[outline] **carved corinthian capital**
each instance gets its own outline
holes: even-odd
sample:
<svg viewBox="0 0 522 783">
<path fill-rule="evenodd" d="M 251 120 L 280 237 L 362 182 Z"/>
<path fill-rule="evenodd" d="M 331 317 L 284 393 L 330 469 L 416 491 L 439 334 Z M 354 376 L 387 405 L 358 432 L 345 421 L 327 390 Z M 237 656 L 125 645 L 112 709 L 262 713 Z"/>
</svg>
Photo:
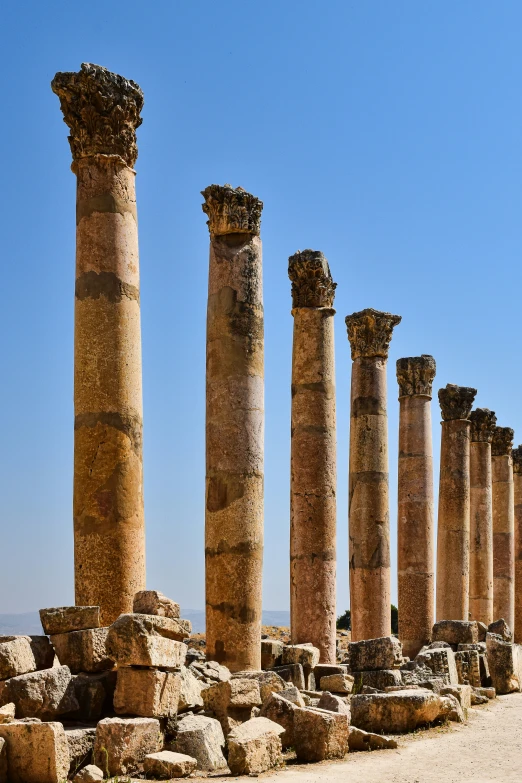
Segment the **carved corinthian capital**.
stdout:
<svg viewBox="0 0 522 783">
<path fill-rule="evenodd" d="M 399 397 L 417 395 L 432 396 L 432 383 L 436 373 L 436 364 L 434 358 L 429 355 L 423 355 L 419 357 L 408 357 L 397 360 L 396 367 L 397 380 L 399 385 Z"/>
<path fill-rule="evenodd" d="M 292 283 L 292 292 L 293 308 L 313 308 L 324 307 L 329 308 L 333 307 L 336 284 L 332 279 L 328 263 L 322 252 L 310 250 L 300 251 L 289 257 L 288 275 Z"/>
<path fill-rule="evenodd" d="M 207 222 L 211 236 L 217 236 L 235 233 L 249 233 L 255 235 L 260 235 L 261 214 L 263 207 L 263 202 L 240 187 L 235 189 L 227 184 L 223 186 L 211 185 L 201 192 L 205 199 L 202 209 L 209 218 Z"/>
<path fill-rule="evenodd" d="M 82 63 L 80 72 L 61 72 L 56 74 L 51 84 L 53 92 L 58 95 L 65 122 L 71 131 L 69 139 L 73 160 L 96 155 L 115 155 L 121 157 L 132 168 L 137 158 L 136 130 L 142 122 L 140 115 L 144 101 L 142 90 L 135 82 L 113 73 L 100 66 L 87 63 Z"/>
<path fill-rule="evenodd" d="M 443 421 L 457 420 L 461 419 L 466 420 L 469 418 L 470 414 L 477 390 L 469 387 L 462 387 L 452 384 L 448 384 L 445 388 L 440 389 L 438 393 L 438 397 L 441 408 Z"/>
<path fill-rule="evenodd" d="M 495 427 L 493 432 L 492 447 L 492 456 L 503 456 L 510 455 L 512 451 L 514 435 L 514 429 L 507 427 Z"/>
<path fill-rule="evenodd" d="M 389 347 L 392 336 L 393 328 L 401 322 L 401 316 L 394 315 L 369 308 L 348 316 L 345 318 L 351 350 L 352 361 L 359 358 L 381 357 L 387 359 Z"/>
<path fill-rule="evenodd" d="M 518 447 L 512 450 L 513 467 L 514 473 L 518 474 L 522 474 L 522 445 L 519 445 Z"/>
<path fill-rule="evenodd" d="M 493 434 L 496 424 L 496 416 L 494 412 L 484 408 L 479 408 L 472 410 L 469 416 L 471 423 L 471 442 L 484 442 L 491 443 L 493 438 Z"/>
</svg>

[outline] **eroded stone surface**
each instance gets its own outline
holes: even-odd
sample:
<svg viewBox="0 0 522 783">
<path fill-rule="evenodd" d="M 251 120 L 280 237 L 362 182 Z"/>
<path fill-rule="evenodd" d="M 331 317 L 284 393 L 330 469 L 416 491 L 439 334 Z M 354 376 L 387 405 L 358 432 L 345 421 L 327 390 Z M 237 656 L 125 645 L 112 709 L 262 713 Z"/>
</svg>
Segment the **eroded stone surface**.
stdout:
<svg viewBox="0 0 522 783">
<path fill-rule="evenodd" d="M 298 708 L 294 715 L 294 745 L 298 761 L 311 762 L 320 761 L 328 759 L 343 758 L 348 748 L 349 719 L 347 715 L 315 708 Z"/>
<path fill-rule="evenodd" d="M 75 631 L 68 633 L 53 635 L 51 641 L 56 651 L 60 663 L 68 666 L 73 673 L 86 672 L 93 673 L 112 669 L 115 663 L 107 650 L 106 645 L 108 637 L 108 628 L 96 628 L 85 630 Z"/>
<path fill-rule="evenodd" d="M 73 780 L 73 783 L 101 783 L 104 778 L 102 770 L 98 767 L 94 765 L 90 764 L 85 767 L 76 774 Z"/>
<path fill-rule="evenodd" d="M 301 703 L 298 705 L 277 693 L 273 693 L 267 701 L 261 706 L 260 716 L 267 718 L 283 727 L 284 731 L 281 735 L 282 748 L 294 747 L 294 719 L 295 711 L 298 706 L 304 707 L 304 702 L 301 698 Z"/>
<path fill-rule="evenodd" d="M 265 717 L 254 718 L 235 728 L 230 733 L 227 740 L 228 748 L 228 765 L 233 775 L 258 775 L 282 764 L 281 741 L 280 736 L 284 731 L 283 727 Z"/>
<path fill-rule="evenodd" d="M 30 637 L 24 636 L 4 636 L 0 638 L 0 680 L 5 680 L 9 678 L 31 672 L 36 670 L 36 661 L 32 650 Z"/>
<path fill-rule="evenodd" d="M 140 669 L 128 667 L 123 667 L 118 670 L 116 690 L 114 696 L 114 709 L 117 714 L 124 715 L 133 715 L 141 717 L 166 718 L 177 715 L 181 687 L 181 676 L 176 672 L 166 672 L 155 669 Z"/>
<path fill-rule="evenodd" d="M 280 664 L 284 645 L 282 641 L 274 639 L 263 639 L 261 642 L 261 669 L 271 669 Z"/>
<path fill-rule="evenodd" d="M 368 732 L 350 725 L 349 732 L 349 740 L 348 742 L 350 751 L 367 751 L 385 749 L 392 749 L 397 748 L 397 741 L 391 738 Z"/>
<path fill-rule="evenodd" d="M 40 618 L 45 634 L 50 635 L 68 633 L 74 631 L 96 628 L 100 627 L 100 606 L 74 606 L 72 607 L 63 607 L 43 609 L 40 610 Z"/>
<path fill-rule="evenodd" d="M 51 721 L 60 716 L 78 709 L 79 705 L 75 693 L 73 681 L 70 670 L 66 665 L 58 667 L 17 676 L 6 681 L 2 697 L 16 705 L 16 714 L 18 718 L 39 718 L 43 720 Z"/>
<path fill-rule="evenodd" d="M 160 780 L 168 780 L 174 778 L 186 777 L 197 768 L 197 760 L 187 755 L 165 750 L 145 756 L 144 766 L 144 770 L 147 775 Z"/>
<path fill-rule="evenodd" d="M 321 678 L 320 683 L 320 689 L 323 691 L 329 691 L 336 693 L 348 694 L 352 692 L 354 684 L 354 677 L 346 674 L 333 674 Z"/>
<path fill-rule="evenodd" d="M 348 648 L 350 664 L 350 670 L 354 672 L 396 668 L 400 666 L 403 660 L 401 643 L 393 635 L 374 639 L 368 639 L 357 642 L 350 643 Z"/>
<path fill-rule="evenodd" d="M 173 619 L 179 619 L 180 615 L 180 609 L 179 605 L 167 597 L 162 592 L 151 590 L 138 591 L 134 597 L 133 604 L 133 613 L 161 616 Z"/>
<path fill-rule="evenodd" d="M 135 774 L 142 770 L 145 757 L 152 753 L 158 752 L 163 747 L 163 738 L 158 720 L 150 718 L 105 718 L 97 724 L 94 754 L 96 764 L 102 768 L 105 774 L 111 776 Z"/>
<path fill-rule="evenodd" d="M 476 621 L 448 620 L 442 620 L 434 623 L 432 634 L 433 642 L 438 642 L 443 641 L 451 645 L 457 645 L 463 643 L 469 644 L 478 642 L 478 627 Z"/>
<path fill-rule="evenodd" d="M 119 665 L 157 667 L 168 669 L 179 669 L 184 663 L 187 650 L 187 646 L 178 640 L 187 635 L 182 628 L 179 621 L 164 617 L 159 617 L 147 615 L 129 614 L 120 616 L 116 622 L 110 627 L 107 638 L 107 652 Z"/>
<path fill-rule="evenodd" d="M 190 715 L 179 720 L 175 740 L 168 745 L 169 749 L 196 758 L 199 770 L 213 772 L 225 769 L 227 764 L 223 754 L 223 749 L 225 745 L 225 740 L 222 728 L 218 720 L 205 716 L 196 716 Z"/>
<path fill-rule="evenodd" d="M 60 783 L 66 780 L 69 772 L 70 760 L 67 740 L 64 729 L 61 723 L 53 722 L 16 722 L 9 724 L 0 724 L 0 738 L 5 739 L 5 750 L 7 758 L 7 770 L 9 783 Z"/>
<path fill-rule="evenodd" d="M 504 641 L 500 636 L 488 632 L 486 639 L 487 649 L 487 658 L 492 684 L 498 694 L 505 694 L 522 689 L 522 646 Z"/>
<path fill-rule="evenodd" d="M 93 755 L 96 732 L 96 728 L 92 727 L 84 727 L 80 728 L 66 728 L 65 731 L 68 744 L 70 760 L 70 773 L 73 774 L 78 771 L 81 767 L 92 761 Z"/>
<path fill-rule="evenodd" d="M 388 693 L 362 694 L 351 697 L 351 721 L 353 725 L 366 731 L 378 733 L 382 732 L 395 734 L 413 731 L 420 726 L 427 725 L 447 715 L 448 705 L 441 697 L 427 690 L 418 689 Z"/>
</svg>

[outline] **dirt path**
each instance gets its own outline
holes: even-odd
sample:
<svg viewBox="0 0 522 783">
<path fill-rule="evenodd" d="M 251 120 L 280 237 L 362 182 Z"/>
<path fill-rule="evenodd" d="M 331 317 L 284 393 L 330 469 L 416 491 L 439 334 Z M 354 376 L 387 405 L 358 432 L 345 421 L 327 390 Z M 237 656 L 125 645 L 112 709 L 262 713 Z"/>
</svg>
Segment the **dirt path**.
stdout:
<svg viewBox="0 0 522 783">
<path fill-rule="evenodd" d="M 478 783 L 522 781 L 522 693 L 501 697 L 483 707 L 471 709 L 466 725 L 451 724 L 449 728 L 440 728 L 401 737 L 399 749 L 351 754 L 344 761 L 312 765 L 291 766 L 280 772 L 263 776 L 266 781 L 282 783 L 390 783 Z"/>
</svg>

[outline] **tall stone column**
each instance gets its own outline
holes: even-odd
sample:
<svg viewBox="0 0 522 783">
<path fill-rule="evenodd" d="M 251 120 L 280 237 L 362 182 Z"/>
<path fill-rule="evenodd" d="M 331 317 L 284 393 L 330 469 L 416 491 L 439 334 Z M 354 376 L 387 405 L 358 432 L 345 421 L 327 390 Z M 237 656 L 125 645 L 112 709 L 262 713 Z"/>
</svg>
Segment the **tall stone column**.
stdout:
<svg viewBox="0 0 522 783">
<path fill-rule="evenodd" d="M 515 539 L 514 552 L 515 592 L 514 642 L 522 644 L 522 446 L 519 446 L 512 451 L 513 464 L 514 502 Z"/>
<path fill-rule="evenodd" d="M 391 632 L 388 447 L 386 365 L 393 328 L 400 323 L 402 317 L 370 309 L 366 309 L 346 317 L 346 322 L 352 357 L 349 485 L 349 552 L 352 641 L 388 636 Z"/>
<path fill-rule="evenodd" d="M 470 555 L 469 578 L 469 618 L 489 625 L 493 620 L 493 533 L 491 443 L 496 422 L 496 414 L 488 409 L 477 408 L 470 413 L 471 429 L 470 458 Z"/>
<path fill-rule="evenodd" d="M 398 496 L 398 601 L 399 635 L 405 655 L 413 659 L 424 645 L 430 642 L 435 612 L 434 601 L 434 515 L 432 438 L 431 415 L 432 383 L 436 372 L 436 363 L 432 356 L 424 355 L 420 357 L 401 358 L 397 362 L 397 378 L 399 386 L 400 417 L 399 423 Z"/>
<path fill-rule="evenodd" d="M 83 64 L 79 73 L 57 73 L 52 83 L 70 132 L 69 141 L 73 158 L 72 170 L 77 176 L 77 203 L 74 392 L 75 424 L 74 459 L 74 497 L 75 599 L 77 605 L 100 605 L 102 624 L 110 624 L 122 613 L 131 612 L 134 594 L 145 587 L 145 545 L 142 468 L 142 394 L 138 240 L 134 164 L 137 158 L 136 129 L 140 124 L 143 95 L 137 84 L 96 65 Z"/>
<path fill-rule="evenodd" d="M 334 338 L 334 314 L 333 303 L 336 285 L 332 280 L 327 260 L 321 252 L 306 250 L 289 257 L 289 276 L 292 283 L 293 316 L 294 320 L 292 370 L 290 582 L 291 614 L 291 638 L 293 644 L 310 642 L 321 650 L 321 662 L 336 664 L 336 436 Z"/>
<path fill-rule="evenodd" d="M 262 599 L 264 406 L 264 346 L 262 280 L 262 255 L 260 235 L 261 201 L 239 187 L 210 185 L 203 192 L 210 236 L 209 288 L 207 314 L 206 437 L 206 516 L 205 539 L 206 573 L 206 637 L 208 658 L 224 664 L 232 670 L 259 670 L 261 666 L 261 621 Z"/>
<path fill-rule="evenodd" d="M 438 520 L 436 611 L 437 620 L 469 620 L 469 555 L 470 533 L 470 425 L 469 417 L 477 389 L 449 384 L 444 388 L 439 390 L 438 395 L 443 417 L 441 440 Z"/>
<path fill-rule="evenodd" d="M 510 427 L 495 427 L 492 444 L 492 479 L 493 501 L 493 576 L 494 588 L 493 611 L 494 619 L 504 618 L 512 631 L 514 626 L 514 534 L 515 530 L 514 513 L 514 492 L 512 451 L 514 432 Z"/>
</svg>

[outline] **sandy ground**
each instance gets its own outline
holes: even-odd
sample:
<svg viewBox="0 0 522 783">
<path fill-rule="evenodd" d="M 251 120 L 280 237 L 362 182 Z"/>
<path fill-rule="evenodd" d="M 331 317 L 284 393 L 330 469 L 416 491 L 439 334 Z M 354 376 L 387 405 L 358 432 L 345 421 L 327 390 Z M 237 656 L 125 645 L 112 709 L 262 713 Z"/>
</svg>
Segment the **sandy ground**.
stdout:
<svg viewBox="0 0 522 783">
<path fill-rule="evenodd" d="M 501 697 L 487 705 L 470 710 L 468 721 L 464 724 L 431 729 L 400 737 L 398 750 L 351 753 L 343 761 L 309 765 L 290 764 L 282 771 L 261 776 L 262 780 L 272 783 L 348 783 L 485 783 L 497 781 L 522 783 L 522 692 Z M 247 780 L 250 778 L 222 778 L 222 780 Z"/>
</svg>

